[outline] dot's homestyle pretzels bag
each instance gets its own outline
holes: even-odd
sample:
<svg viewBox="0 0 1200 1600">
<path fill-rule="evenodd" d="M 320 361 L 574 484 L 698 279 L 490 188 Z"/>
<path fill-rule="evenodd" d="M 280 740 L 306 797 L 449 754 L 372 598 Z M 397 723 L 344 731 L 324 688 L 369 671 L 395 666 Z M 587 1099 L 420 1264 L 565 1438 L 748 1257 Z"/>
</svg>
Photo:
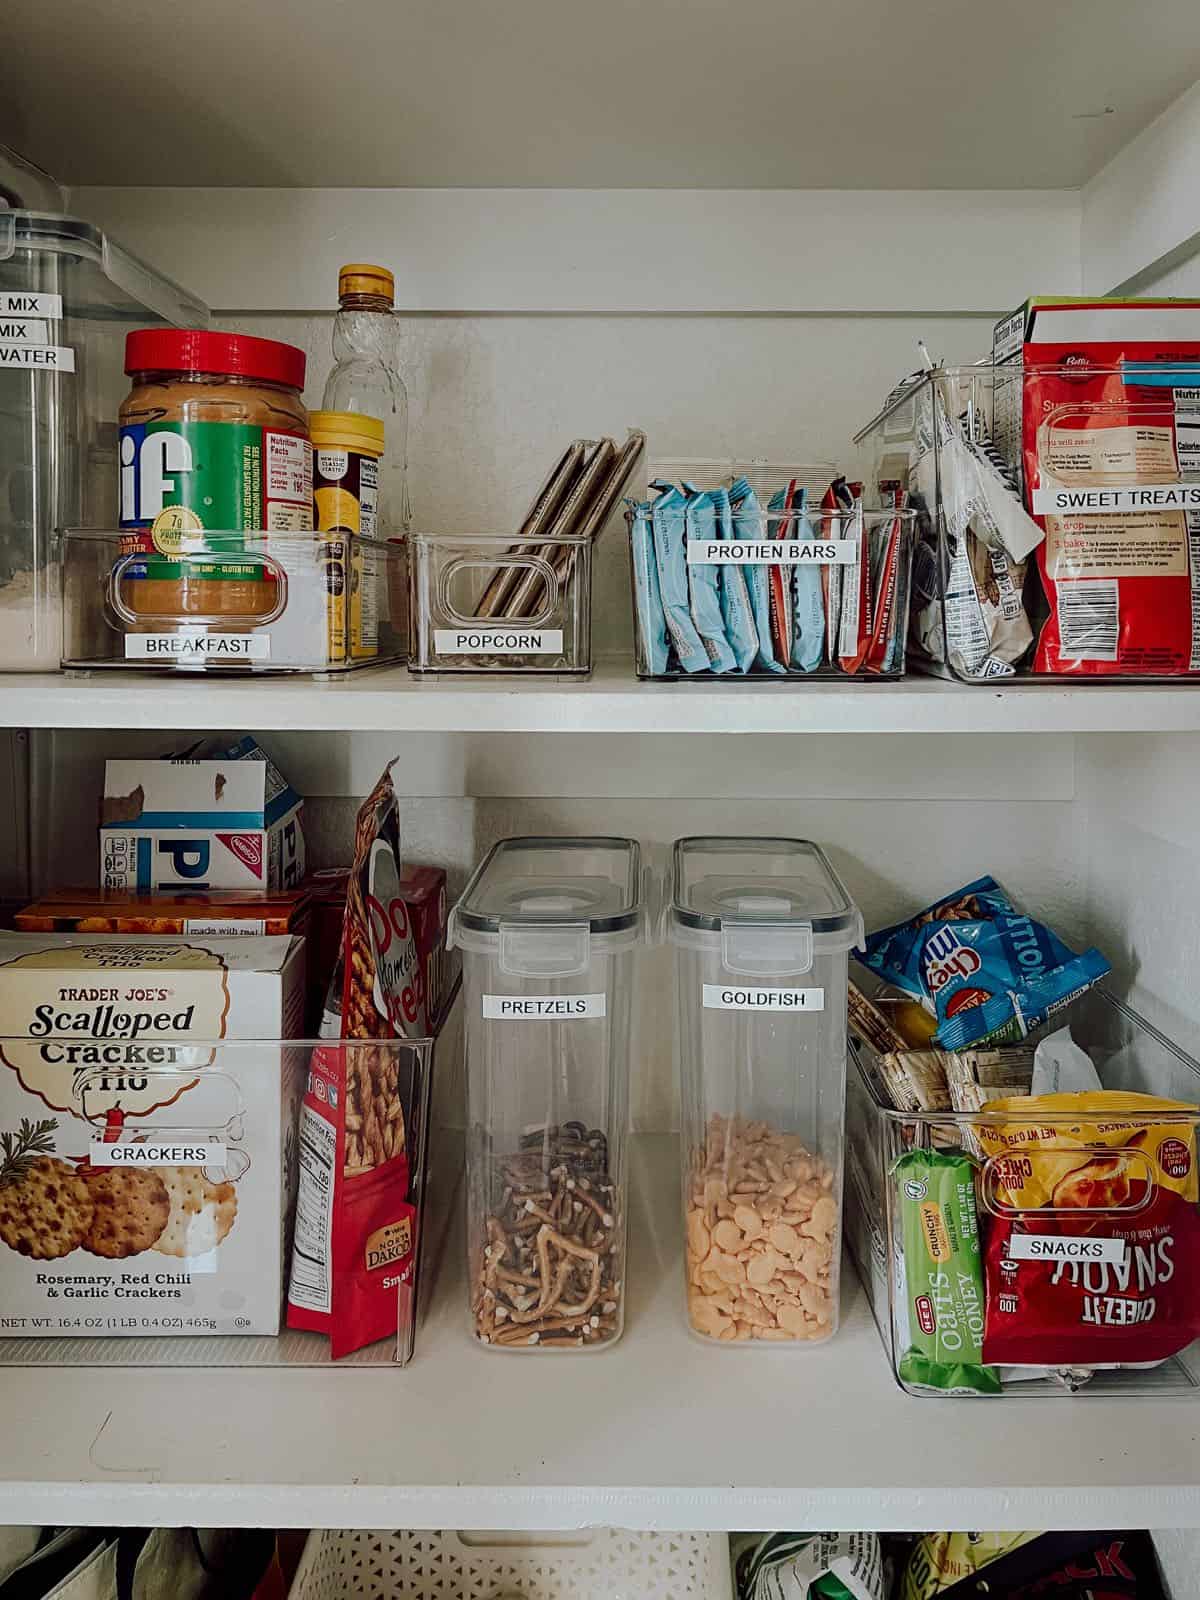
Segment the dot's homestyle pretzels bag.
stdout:
<svg viewBox="0 0 1200 1600">
<path fill-rule="evenodd" d="M 1196 1166 L 1196 1106 L 1124 1091 L 1088 1091 L 990 1100 L 974 1130 L 987 1160 L 983 1183 L 984 1203 L 993 1213 L 986 1249 L 987 1300 L 984 1359 L 1002 1365 L 1101 1366 L 1160 1362 L 1200 1337 L 1200 1212 Z"/>
<path fill-rule="evenodd" d="M 427 1032 L 424 980 L 402 891 L 398 805 L 388 767 L 358 812 L 354 864 L 348 879 L 341 946 L 320 1031 L 330 1042 L 313 1050 L 300 1127 L 301 1167 L 288 1308 L 288 1326 L 329 1333 L 333 1359 L 397 1332 L 400 1293 L 413 1288 L 418 1222 L 412 1191 L 416 1168 L 414 1110 L 420 1099 L 419 1065 L 413 1053 L 390 1042 L 419 1039 Z"/>
</svg>

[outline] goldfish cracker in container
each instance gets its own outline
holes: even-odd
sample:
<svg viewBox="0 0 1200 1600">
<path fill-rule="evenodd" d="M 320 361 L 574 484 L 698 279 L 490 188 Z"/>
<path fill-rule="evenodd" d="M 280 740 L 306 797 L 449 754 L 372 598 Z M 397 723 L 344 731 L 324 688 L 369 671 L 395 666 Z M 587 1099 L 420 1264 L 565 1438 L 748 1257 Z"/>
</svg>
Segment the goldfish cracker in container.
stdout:
<svg viewBox="0 0 1200 1600">
<path fill-rule="evenodd" d="M 119 412 L 120 505 L 123 557 L 118 565 L 122 606 L 136 616 L 161 620 L 215 618 L 252 624 L 269 619 L 280 610 L 279 570 L 260 555 L 243 555 L 237 534 L 254 531 L 303 532 L 313 527 L 312 458 L 308 415 L 302 400 L 306 364 L 303 352 L 289 345 L 242 334 L 160 328 L 135 331 L 126 338 L 125 369 L 133 385 Z M 206 532 L 221 536 L 209 550 Z"/>
<path fill-rule="evenodd" d="M 371 547 L 360 544 L 355 536 L 376 538 L 380 463 L 384 452 L 384 423 L 378 419 L 353 412 L 317 411 L 310 418 L 313 448 L 313 505 L 316 531 L 325 535 L 328 596 L 330 660 L 368 660 L 378 653 L 378 569 Z"/>
</svg>

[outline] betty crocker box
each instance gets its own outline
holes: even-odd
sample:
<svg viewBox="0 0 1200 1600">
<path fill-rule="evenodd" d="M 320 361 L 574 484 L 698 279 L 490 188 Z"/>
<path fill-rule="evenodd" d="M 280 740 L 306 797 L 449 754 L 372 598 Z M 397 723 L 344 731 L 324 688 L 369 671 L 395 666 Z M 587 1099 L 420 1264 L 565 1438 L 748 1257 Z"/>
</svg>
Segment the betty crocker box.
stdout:
<svg viewBox="0 0 1200 1600">
<path fill-rule="evenodd" d="M 269 1335 L 279 1332 L 286 1239 L 295 1199 L 297 1114 L 306 1079 L 307 1053 L 280 1043 L 297 1032 L 303 1013 L 303 940 L 239 935 L 225 939 L 0 933 L 0 1332 L 8 1336 Z"/>
</svg>

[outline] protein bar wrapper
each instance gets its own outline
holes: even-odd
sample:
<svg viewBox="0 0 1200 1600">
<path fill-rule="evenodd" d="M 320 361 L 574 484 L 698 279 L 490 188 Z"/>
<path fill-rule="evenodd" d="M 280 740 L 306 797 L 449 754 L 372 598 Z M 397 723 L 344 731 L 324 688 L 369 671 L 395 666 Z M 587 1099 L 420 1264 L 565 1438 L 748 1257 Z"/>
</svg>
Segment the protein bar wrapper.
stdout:
<svg viewBox="0 0 1200 1600">
<path fill-rule="evenodd" d="M 899 1361 L 899 1375 L 906 1384 L 944 1394 L 999 1394 L 999 1375 L 983 1362 L 984 1286 L 975 1196 L 975 1164 L 963 1153 L 920 1149 L 904 1153 L 892 1168 L 903 1249 L 903 1301 L 908 1321 L 908 1344 Z"/>
<path fill-rule="evenodd" d="M 994 1212 L 986 1253 L 987 1309 L 984 1350 L 987 1360 L 1006 1365 L 1099 1366 L 1161 1362 L 1200 1337 L 1200 1221 L 1196 1167 L 1195 1106 L 1125 1091 L 1089 1091 L 991 1100 L 975 1133 L 989 1160 L 984 1191 Z"/>
<path fill-rule="evenodd" d="M 358 812 L 354 863 L 348 879 L 342 941 L 321 1030 L 331 1043 L 314 1048 L 300 1122 L 301 1172 L 288 1307 L 288 1326 L 329 1333 L 334 1360 L 397 1332 L 401 1291 L 414 1280 L 418 1218 L 412 1199 L 413 1112 L 420 1095 L 412 1053 L 389 1047 L 389 1041 L 420 1038 L 428 1031 L 424 981 L 403 896 L 398 807 L 388 768 Z M 332 1040 L 378 1041 L 349 1049 Z"/>
</svg>

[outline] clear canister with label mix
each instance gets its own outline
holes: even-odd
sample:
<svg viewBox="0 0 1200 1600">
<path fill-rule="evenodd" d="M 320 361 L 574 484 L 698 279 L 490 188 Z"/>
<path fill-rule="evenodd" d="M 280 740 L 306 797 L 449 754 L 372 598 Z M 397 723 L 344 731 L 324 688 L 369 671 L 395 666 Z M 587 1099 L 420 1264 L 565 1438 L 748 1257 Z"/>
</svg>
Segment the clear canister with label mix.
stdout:
<svg viewBox="0 0 1200 1600">
<path fill-rule="evenodd" d="M 826 1339 L 837 1330 L 843 1162 L 848 953 L 862 938 L 862 916 L 819 846 L 801 839 L 701 837 L 675 843 L 669 935 L 676 953 L 688 1318 L 692 1331 L 709 1340 L 735 1344 L 810 1343 Z"/>
<path fill-rule="evenodd" d="M 449 939 L 463 950 L 468 1096 L 467 1211 L 470 1312 L 474 1335 L 485 1346 L 508 1350 L 590 1350 L 614 1343 L 622 1331 L 625 1304 L 626 1162 L 633 957 L 642 936 L 642 881 L 639 846 L 628 838 L 541 838 L 506 839 L 491 850 L 451 915 Z"/>
</svg>

